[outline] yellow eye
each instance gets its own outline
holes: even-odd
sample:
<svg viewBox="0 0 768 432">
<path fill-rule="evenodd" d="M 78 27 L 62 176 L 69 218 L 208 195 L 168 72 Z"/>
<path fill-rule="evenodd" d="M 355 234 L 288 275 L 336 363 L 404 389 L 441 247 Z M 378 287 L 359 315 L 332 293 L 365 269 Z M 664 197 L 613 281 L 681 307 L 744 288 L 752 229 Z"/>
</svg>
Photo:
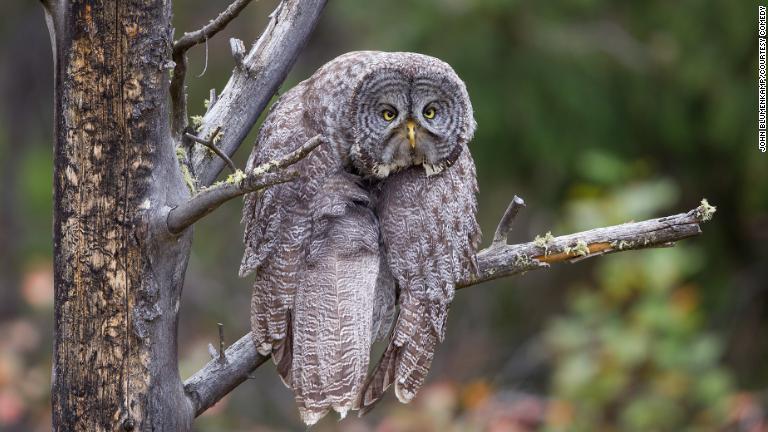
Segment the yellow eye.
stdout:
<svg viewBox="0 0 768 432">
<path fill-rule="evenodd" d="M 430 107 L 426 109 L 425 109 L 423 113 L 424 117 L 427 119 L 433 119 L 436 115 L 436 110 L 434 107 Z"/>
<path fill-rule="evenodd" d="M 395 116 L 397 115 L 395 111 L 388 109 L 386 109 L 382 111 L 382 115 L 385 120 L 389 122 L 390 121 L 394 120 Z"/>
</svg>

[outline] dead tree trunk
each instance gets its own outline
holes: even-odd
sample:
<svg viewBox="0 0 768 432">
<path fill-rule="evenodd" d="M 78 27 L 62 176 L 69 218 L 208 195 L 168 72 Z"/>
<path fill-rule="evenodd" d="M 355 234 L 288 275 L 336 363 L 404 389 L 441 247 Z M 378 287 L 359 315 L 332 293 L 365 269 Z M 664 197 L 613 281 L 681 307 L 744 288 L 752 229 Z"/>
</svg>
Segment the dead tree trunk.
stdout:
<svg viewBox="0 0 768 432">
<path fill-rule="evenodd" d="M 170 2 L 125 1 L 59 1 L 48 4 L 48 18 L 55 58 L 55 128 L 54 217 L 55 333 L 53 383 L 53 421 L 55 430 L 188 430 L 194 414 L 183 390 L 177 368 L 176 332 L 179 297 L 191 242 L 189 233 L 172 237 L 162 225 L 153 223 L 164 207 L 173 207 L 190 196 L 178 169 L 171 138 L 167 102 L 169 48 L 172 44 Z"/>
<path fill-rule="evenodd" d="M 176 42 L 172 41 L 171 2 L 135 0 L 107 1 L 83 0 L 45 0 L 44 4 L 55 60 L 54 233 L 55 330 L 52 401 L 54 430 L 68 431 L 135 430 L 187 431 L 199 410 L 195 399 L 186 393 L 178 372 L 176 340 L 180 294 L 191 245 L 191 224 L 228 199 L 296 177 L 296 173 L 280 171 L 303 157 L 322 141 L 316 140 L 255 173 L 248 173 L 222 185 L 211 185 L 222 167 L 199 158 L 200 176 L 209 179 L 197 185 L 210 187 L 191 198 L 189 176 L 194 169 L 190 158 L 178 157 L 195 149 L 187 127 L 183 76 L 186 50 L 221 30 L 251 0 L 237 0 L 212 23 Z M 236 88 L 221 96 L 258 101 L 248 108 L 238 107 L 237 129 L 219 124 L 229 134 L 227 153 L 234 152 L 293 63 L 326 1 L 282 1 L 261 41 L 235 69 Z M 256 80 L 246 65 L 270 64 Z M 171 123 L 181 126 L 172 132 Z"/>
<path fill-rule="evenodd" d="M 208 111 L 193 131 L 188 125 L 184 79 L 187 49 L 214 36 L 252 0 L 236 0 L 205 27 L 172 40 L 171 2 L 155 0 L 43 0 L 55 58 L 54 237 L 55 331 L 52 398 L 54 431 L 148 430 L 190 431 L 192 420 L 227 394 L 267 359 L 257 355 L 250 337 L 244 337 L 183 383 L 179 375 L 177 360 L 177 326 L 182 284 L 191 246 L 191 225 L 227 200 L 297 177 L 289 167 L 325 141 L 321 135 L 248 173 L 237 171 L 224 183 L 213 182 L 239 146 L 292 65 L 319 18 L 327 0 L 282 0 L 260 38 L 247 53 L 241 40 L 231 39 L 234 70 L 220 97 L 212 90 Z M 477 255 L 481 270 L 461 287 L 566 261 L 637 248 L 661 246 L 699 233 L 699 222 L 708 219 L 715 210 L 705 202 L 687 214 L 553 238 L 549 235 L 527 244 L 506 245 L 506 235 L 522 201 L 516 198 L 501 221 L 492 245 Z"/>
</svg>

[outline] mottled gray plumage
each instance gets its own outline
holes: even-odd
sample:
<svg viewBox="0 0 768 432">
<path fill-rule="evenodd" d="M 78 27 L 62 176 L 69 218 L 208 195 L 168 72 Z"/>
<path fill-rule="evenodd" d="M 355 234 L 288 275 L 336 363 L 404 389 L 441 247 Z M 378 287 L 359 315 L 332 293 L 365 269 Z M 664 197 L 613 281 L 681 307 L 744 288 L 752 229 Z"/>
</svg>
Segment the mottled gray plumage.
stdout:
<svg viewBox="0 0 768 432">
<path fill-rule="evenodd" d="M 351 409 L 368 410 L 393 382 L 398 399 L 408 403 L 424 382 L 438 343 L 443 340 L 448 308 L 453 297 L 455 282 L 474 270 L 474 255 L 481 235 L 475 218 L 477 189 L 474 164 L 467 148 L 475 129 L 472 108 L 464 85 L 447 64 L 431 57 L 409 53 L 353 52 L 334 59 L 281 97 L 268 115 L 247 165 L 249 169 L 289 152 L 318 134 L 325 142 L 297 165 L 301 178 L 246 197 L 243 216 L 245 249 L 240 275 L 255 271 L 251 318 L 254 340 L 260 354 L 271 354 L 285 383 L 294 390 L 303 420 L 311 425 L 333 408 L 343 416 Z M 382 359 L 366 381 L 371 343 L 388 335 L 392 336 Z M 400 308 L 395 321 L 395 298 Z"/>
</svg>

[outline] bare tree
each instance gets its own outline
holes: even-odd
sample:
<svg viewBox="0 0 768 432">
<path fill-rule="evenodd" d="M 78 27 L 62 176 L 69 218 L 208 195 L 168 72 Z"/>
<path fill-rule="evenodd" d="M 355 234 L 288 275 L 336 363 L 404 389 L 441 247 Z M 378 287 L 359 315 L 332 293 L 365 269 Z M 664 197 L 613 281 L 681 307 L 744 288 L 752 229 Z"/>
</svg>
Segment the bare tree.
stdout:
<svg viewBox="0 0 768 432">
<path fill-rule="evenodd" d="M 181 291 L 192 240 L 191 225 L 227 200 L 297 177 L 290 167 L 323 142 L 320 136 L 281 158 L 246 173 L 236 170 L 226 181 L 214 183 L 225 164 L 235 168 L 229 157 L 236 151 L 293 64 L 325 6 L 326 0 L 283 0 L 272 14 L 266 29 L 249 51 L 239 39 L 230 41 L 235 65 L 228 83 L 219 96 L 212 92 L 207 113 L 193 129 L 188 123 L 185 86 L 186 50 L 217 35 L 251 0 L 236 0 L 205 27 L 172 40 L 171 3 L 125 0 L 118 2 L 43 0 L 55 58 L 54 232 L 55 328 L 53 379 L 53 426 L 55 430 L 190 430 L 193 419 L 226 395 L 267 359 L 257 354 L 248 334 L 224 351 L 223 343 L 217 357 L 186 381 L 179 376 L 177 362 L 177 327 Z M 554 264 L 623 250 L 660 246 L 701 233 L 698 223 L 709 218 L 714 210 L 705 203 L 690 212 L 665 218 L 599 229 L 556 238 L 547 236 L 519 245 L 506 245 L 506 235 L 523 200 L 515 198 L 500 224 L 492 245 L 478 254 L 479 272 L 460 286 L 464 287 Z"/>
</svg>

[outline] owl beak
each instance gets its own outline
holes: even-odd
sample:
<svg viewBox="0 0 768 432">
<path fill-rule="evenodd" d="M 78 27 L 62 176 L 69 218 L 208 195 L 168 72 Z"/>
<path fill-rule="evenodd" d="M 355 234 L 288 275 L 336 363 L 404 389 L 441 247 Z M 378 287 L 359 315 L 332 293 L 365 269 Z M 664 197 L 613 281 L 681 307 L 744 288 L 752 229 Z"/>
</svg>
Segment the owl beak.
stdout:
<svg viewBox="0 0 768 432">
<path fill-rule="evenodd" d="M 416 125 L 414 121 L 409 119 L 406 123 L 407 134 L 410 145 L 412 149 L 415 149 L 416 145 L 416 141 L 415 132 Z"/>
</svg>

